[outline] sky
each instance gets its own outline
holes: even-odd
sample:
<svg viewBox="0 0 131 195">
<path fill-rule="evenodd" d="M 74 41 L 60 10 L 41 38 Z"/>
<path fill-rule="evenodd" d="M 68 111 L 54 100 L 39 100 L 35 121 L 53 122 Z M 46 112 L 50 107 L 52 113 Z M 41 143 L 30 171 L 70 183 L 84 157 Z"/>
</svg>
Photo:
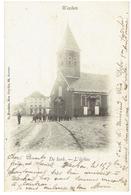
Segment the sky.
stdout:
<svg viewBox="0 0 131 195">
<path fill-rule="evenodd" d="M 107 74 L 111 75 L 114 74 L 115 65 L 119 56 L 120 40 L 119 33 L 120 29 L 117 20 L 119 16 L 127 12 L 127 2 L 47 2 L 22 2 L 6 2 L 5 5 L 5 66 L 10 68 L 11 88 L 11 101 L 14 103 L 22 102 L 25 97 L 35 91 L 39 91 L 45 95 L 49 96 L 56 77 L 57 63 L 57 52 L 63 37 L 66 26 L 68 23 L 80 48 L 81 62 L 81 71 L 84 72 L 100 74 Z M 62 5 L 67 6 L 74 6 L 78 7 L 78 10 L 62 10 Z"/>
</svg>

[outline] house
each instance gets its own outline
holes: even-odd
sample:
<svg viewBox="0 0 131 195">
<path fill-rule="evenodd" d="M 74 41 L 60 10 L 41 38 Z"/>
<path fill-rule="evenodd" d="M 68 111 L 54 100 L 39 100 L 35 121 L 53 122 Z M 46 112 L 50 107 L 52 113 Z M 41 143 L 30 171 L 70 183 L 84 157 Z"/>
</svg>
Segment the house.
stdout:
<svg viewBox="0 0 131 195">
<path fill-rule="evenodd" d="M 26 112 L 26 115 L 33 115 L 31 114 L 36 113 L 43 112 L 43 109 L 48 109 L 50 105 L 48 104 L 50 104 L 49 101 L 49 97 L 44 96 L 44 95 L 39 92 L 35 91 L 37 92 L 34 92 L 30 95 L 24 99 L 24 104 Z"/>
<path fill-rule="evenodd" d="M 98 115 L 108 115 L 108 108 L 109 86 L 109 77 L 106 75 L 102 75 L 87 73 L 82 73 L 80 70 L 80 50 L 78 45 L 71 31 L 69 26 L 67 26 L 64 37 L 63 41 L 59 49 L 57 54 L 58 62 L 57 69 L 58 67 L 57 73 L 57 77 L 51 92 L 51 106 L 57 116 L 64 117 L 65 115 L 70 118 L 79 116 Z"/>
</svg>

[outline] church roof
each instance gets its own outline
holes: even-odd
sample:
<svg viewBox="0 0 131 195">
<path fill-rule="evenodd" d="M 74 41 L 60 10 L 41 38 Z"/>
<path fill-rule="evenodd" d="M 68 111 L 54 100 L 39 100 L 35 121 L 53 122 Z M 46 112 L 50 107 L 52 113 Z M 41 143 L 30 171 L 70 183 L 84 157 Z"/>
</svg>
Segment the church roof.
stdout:
<svg viewBox="0 0 131 195">
<path fill-rule="evenodd" d="M 69 25 L 67 25 L 66 29 L 62 43 L 60 47 L 60 50 L 63 49 L 71 50 L 78 51 L 80 50 L 78 45 L 74 37 L 74 36 L 71 31 Z"/>
<path fill-rule="evenodd" d="M 80 78 L 76 80 L 70 84 L 70 88 L 73 88 L 74 91 L 92 92 L 109 92 L 109 77 L 106 75 L 95 74 L 87 73 L 81 73 Z"/>
</svg>

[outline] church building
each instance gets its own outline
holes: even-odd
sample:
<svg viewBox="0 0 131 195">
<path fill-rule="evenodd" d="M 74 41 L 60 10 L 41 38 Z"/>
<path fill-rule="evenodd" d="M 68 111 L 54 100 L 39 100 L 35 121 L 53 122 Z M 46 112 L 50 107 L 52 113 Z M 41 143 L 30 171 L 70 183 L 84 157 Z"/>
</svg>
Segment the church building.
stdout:
<svg viewBox="0 0 131 195">
<path fill-rule="evenodd" d="M 109 83 L 109 79 L 107 75 L 103 75 L 88 73 L 84 73 L 80 71 L 80 50 L 78 45 L 71 31 L 69 26 L 67 26 L 64 37 L 63 41 L 57 54 L 58 63 L 57 68 L 57 77 L 52 90 L 51 95 L 51 106 L 56 116 L 64 117 L 65 115 L 71 118 L 75 116 L 75 117 L 99 115 L 108 115 L 108 97 L 109 89 L 108 85 Z"/>
</svg>

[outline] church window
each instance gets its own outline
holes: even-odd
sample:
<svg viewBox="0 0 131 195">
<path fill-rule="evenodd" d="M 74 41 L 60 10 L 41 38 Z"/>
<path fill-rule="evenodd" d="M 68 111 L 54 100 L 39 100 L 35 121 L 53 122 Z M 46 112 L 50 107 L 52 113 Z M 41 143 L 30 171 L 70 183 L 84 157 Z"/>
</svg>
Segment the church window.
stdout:
<svg viewBox="0 0 131 195">
<path fill-rule="evenodd" d="M 63 87 L 59 86 L 58 96 L 61 97 L 62 95 L 62 88 Z"/>
<path fill-rule="evenodd" d="M 82 95 L 81 98 L 81 106 L 85 106 L 86 104 L 86 96 Z"/>
<path fill-rule="evenodd" d="M 85 106 L 88 106 L 88 97 L 85 97 Z"/>
<path fill-rule="evenodd" d="M 81 106 L 85 106 L 88 107 L 88 97 L 85 95 L 81 95 Z"/>
<path fill-rule="evenodd" d="M 100 100 L 98 99 L 96 99 L 96 106 L 100 106 Z"/>
</svg>

